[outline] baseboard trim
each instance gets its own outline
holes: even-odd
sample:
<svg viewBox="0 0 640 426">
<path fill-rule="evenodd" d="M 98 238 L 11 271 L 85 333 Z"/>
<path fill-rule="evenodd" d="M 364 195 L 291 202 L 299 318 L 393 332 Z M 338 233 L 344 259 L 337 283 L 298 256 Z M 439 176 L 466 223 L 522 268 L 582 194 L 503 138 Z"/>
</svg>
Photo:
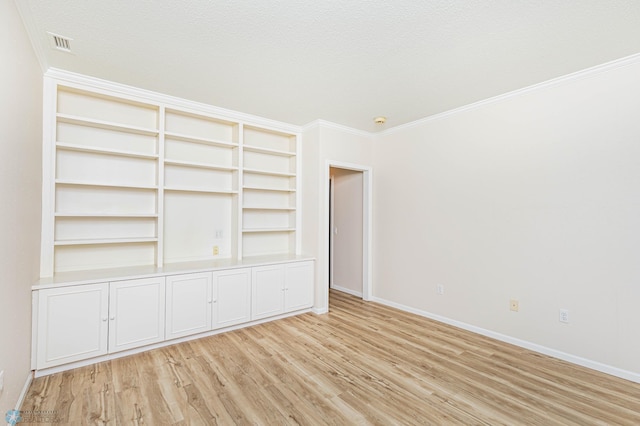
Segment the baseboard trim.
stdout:
<svg viewBox="0 0 640 426">
<path fill-rule="evenodd" d="M 363 293 L 358 291 L 347 288 L 337 285 L 334 284 L 329 287 L 332 289 L 346 293 L 357 297 L 361 298 L 363 297 Z"/>
<path fill-rule="evenodd" d="M 524 340 L 516 338 L 442 316 L 391 301 L 382 298 L 374 297 L 372 301 L 404 311 L 424 317 L 462 329 L 520 347 L 594 370 L 624 379 L 640 384 L 640 374 L 625 370 L 595 361 L 573 355 Z"/>
<path fill-rule="evenodd" d="M 140 353 L 189 341 L 195 340 L 261 324 L 286 318 L 314 311 L 310 308 L 304 308 L 299 310 L 251 321 L 192 335 L 166 340 L 152 344 L 99 356 L 82 360 L 70 362 L 65 364 L 34 370 L 33 375 L 36 378 L 77 368 L 83 367 Z"/>
<path fill-rule="evenodd" d="M 328 313 L 328 309 L 326 308 L 313 308 L 311 312 L 317 315 L 322 315 Z"/>
<path fill-rule="evenodd" d="M 16 410 L 20 410 L 33 379 L 33 372 L 29 372 L 27 378 L 19 396 L 14 409 Z"/>
</svg>

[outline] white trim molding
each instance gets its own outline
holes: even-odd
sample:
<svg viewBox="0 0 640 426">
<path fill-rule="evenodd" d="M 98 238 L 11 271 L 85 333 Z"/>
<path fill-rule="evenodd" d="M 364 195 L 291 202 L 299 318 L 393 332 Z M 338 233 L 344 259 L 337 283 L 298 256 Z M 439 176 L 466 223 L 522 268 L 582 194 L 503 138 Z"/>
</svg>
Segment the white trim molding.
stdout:
<svg viewBox="0 0 640 426">
<path fill-rule="evenodd" d="M 591 77 L 598 74 L 619 68 L 635 64 L 640 63 L 640 53 L 625 57 L 565 75 L 492 97 L 436 114 L 432 115 L 379 132 L 372 134 L 375 136 L 379 136 L 391 134 L 401 130 L 417 126 L 427 122 L 446 118 L 446 117 L 482 107 L 486 105 L 496 103 L 508 99 L 551 87 L 569 83 L 581 79 Z"/>
<path fill-rule="evenodd" d="M 329 288 L 357 297 L 362 298 L 363 295 L 362 292 L 355 291 L 355 290 L 344 287 L 334 284 Z"/>
<path fill-rule="evenodd" d="M 105 91 L 113 94 L 136 97 L 147 102 L 154 102 L 160 104 L 167 104 L 187 110 L 202 112 L 228 120 L 232 120 L 262 127 L 268 129 L 293 133 L 301 133 L 301 127 L 299 126 L 241 112 L 189 100 L 160 93 L 76 73 L 54 68 L 50 68 L 46 71 L 45 76 L 63 83 L 72 84 L 78 84 Z"/>
<path fill-rule="evenodd" d="M 324 187 L 323 200 L 329 200 L 330 193 L 329 180 L 331 167 L 361 172 L 363 173 L 363 245 L 362 249 L 363 257 L 363 268 L 362 275 L 363 283 L 362 298 L 367 301 L 372 299 L 373 293 L 373 249 L 372 245 L 373 231 L 373 167 L 340 161 L 326 160 L 322 178 Z M 329 232 L 330 208 L 328 202 L 325 202 L 321 225 L 323 238 L 323 251 L 327 258 L 327 267 L 329 260 L 328 256 L 330 243 Z M 328 274 L 324 274 L 323 282 L 319 284 L 326 290 L 325 296 L 326 303 L 328 306 L 329 278 Z M 322 268 L 326 265 L 319 265 L 318 267 Z"/>
<path fill-rule="evenodd" d="M 577 365 L 624 379 L 640 384 L 640 374 L 567 353 L 524 340 L 516 338 L 442 316 L 391 301 L 382 298 L 374 297 L 372 301 L 446 324 L 523 348 L 545 355 L 550 356 Z"/>
<path fill-rule="evenodd" d="M 24 385 L 19 396 L 14 409 L 16 410 L 20 410 L 33 379 L 33 372 L 29 372 Z"/>
</svg>

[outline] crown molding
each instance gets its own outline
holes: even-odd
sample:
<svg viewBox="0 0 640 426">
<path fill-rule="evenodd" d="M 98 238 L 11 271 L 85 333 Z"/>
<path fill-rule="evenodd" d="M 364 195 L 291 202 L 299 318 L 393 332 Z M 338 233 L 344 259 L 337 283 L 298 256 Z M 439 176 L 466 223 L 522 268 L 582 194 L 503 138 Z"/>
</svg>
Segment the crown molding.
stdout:
<svg viewBox="0 0 640 426">
<path fill-rule="evenodd" d="M 268 129 L 292 133 L 301 133 L 302 129 L 300 126 L 250 114 L 193 101 L 127 85 L 50 67 L 45 73 L 45 78 L 50 78 L 62 83 L 85 86 L 129 97 L 135 97 L 141 101 L 152 102 L 159 104 L 168 104 L 171 108 L 175 107 L 200 113 L 206 113 L 227 120 L 237 121 L 244 124 L 255 125 Z"/>
<path fill-rule="evenodd" d="M 442 119 L 454 115 L 506 100 L 511 98 L 518 97 L 533 92 L 569 83 L 620 68 L 640 63 L 640 53 L 639 53 L 605 63 L 529 86 L 469 104 L 457 108 L 433 115 L 429 116 L 376 133 L 375 136 L 383 136 L 395 133 L 403 130 L 421 125 L 428 122 Z"/>
<path fill-rule="evenodd" d="M 186 109 L 193 109 L 240 122 L 246 122 L 275 130 L 297 133 L 305 132 L 314 128 L 323 129 L 331 129 L 361 137 L 374 139 L 380 136 L 385 136 L 432 121 L 441 119 L 529 93 L 572 82 L 616 69 L 640 63 L 640 53 L 639 53 L 539 83 L 509 92 L 437 114 L 429 116 L 379 132 L 371 132 L 358 129 L 321 119 L 315 120 L 305 125 L 301 126 L 227 109 L 134 87 L 80 74 L 54 68 L 50 68 L 45 72 L 45 76 L 70 83 L 81 84 L 100 89 L 131 96 L 135 96 L 145 100 L 168 104 Z M 42 66 L 44 55 L 39 54 L 35 43 L 34 48 Z"/>
</svg>

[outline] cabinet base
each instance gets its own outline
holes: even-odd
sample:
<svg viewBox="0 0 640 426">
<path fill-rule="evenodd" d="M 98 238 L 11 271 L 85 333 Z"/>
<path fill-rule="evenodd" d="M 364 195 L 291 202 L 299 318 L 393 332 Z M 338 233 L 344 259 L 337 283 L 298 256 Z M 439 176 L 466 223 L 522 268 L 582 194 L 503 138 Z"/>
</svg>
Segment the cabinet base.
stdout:
<svg viewBox="0 0 640 426">
<path fill-rule="evenodd" d="M 252 326 L 281 319 L 289 317 L 312 312 L 312 308 L 308 308 L 272 317 L 262 319 L 248 322 L 232 326 L 170 340 L 137 348 L 79 361 L 57 366 L 33 371 L 34 377 L 41 377 L 56 373 L 87 366 L 139 353 L 158 348 L 165 347 L 184 342 L 208 337 L 227 332 Z"/>
</svg>

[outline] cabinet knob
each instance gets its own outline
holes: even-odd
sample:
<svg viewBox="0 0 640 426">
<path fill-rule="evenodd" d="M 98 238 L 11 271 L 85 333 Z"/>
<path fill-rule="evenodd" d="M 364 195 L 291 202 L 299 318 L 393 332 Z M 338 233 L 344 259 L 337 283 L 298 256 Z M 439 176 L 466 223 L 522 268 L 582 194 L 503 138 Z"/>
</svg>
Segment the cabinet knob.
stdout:
<svg viewBox="0 0 640 426">
<path fill-rule="evenodd" d="M 210 298 L 208 301 L 209 305 L 210 304 L 213 302 Z"/>
<path fill-rule="evenodd" d="M 115 316 L 111 316 L 110 319 L 111 320 L 113 320 L 111 321 L 115 320 Z"/>
<path fill-rule="evenodd" d="M 107 317 L 103 317 L 102 320 L 104 322 L 105 322 L 109 319 Z"/>
</svg>

